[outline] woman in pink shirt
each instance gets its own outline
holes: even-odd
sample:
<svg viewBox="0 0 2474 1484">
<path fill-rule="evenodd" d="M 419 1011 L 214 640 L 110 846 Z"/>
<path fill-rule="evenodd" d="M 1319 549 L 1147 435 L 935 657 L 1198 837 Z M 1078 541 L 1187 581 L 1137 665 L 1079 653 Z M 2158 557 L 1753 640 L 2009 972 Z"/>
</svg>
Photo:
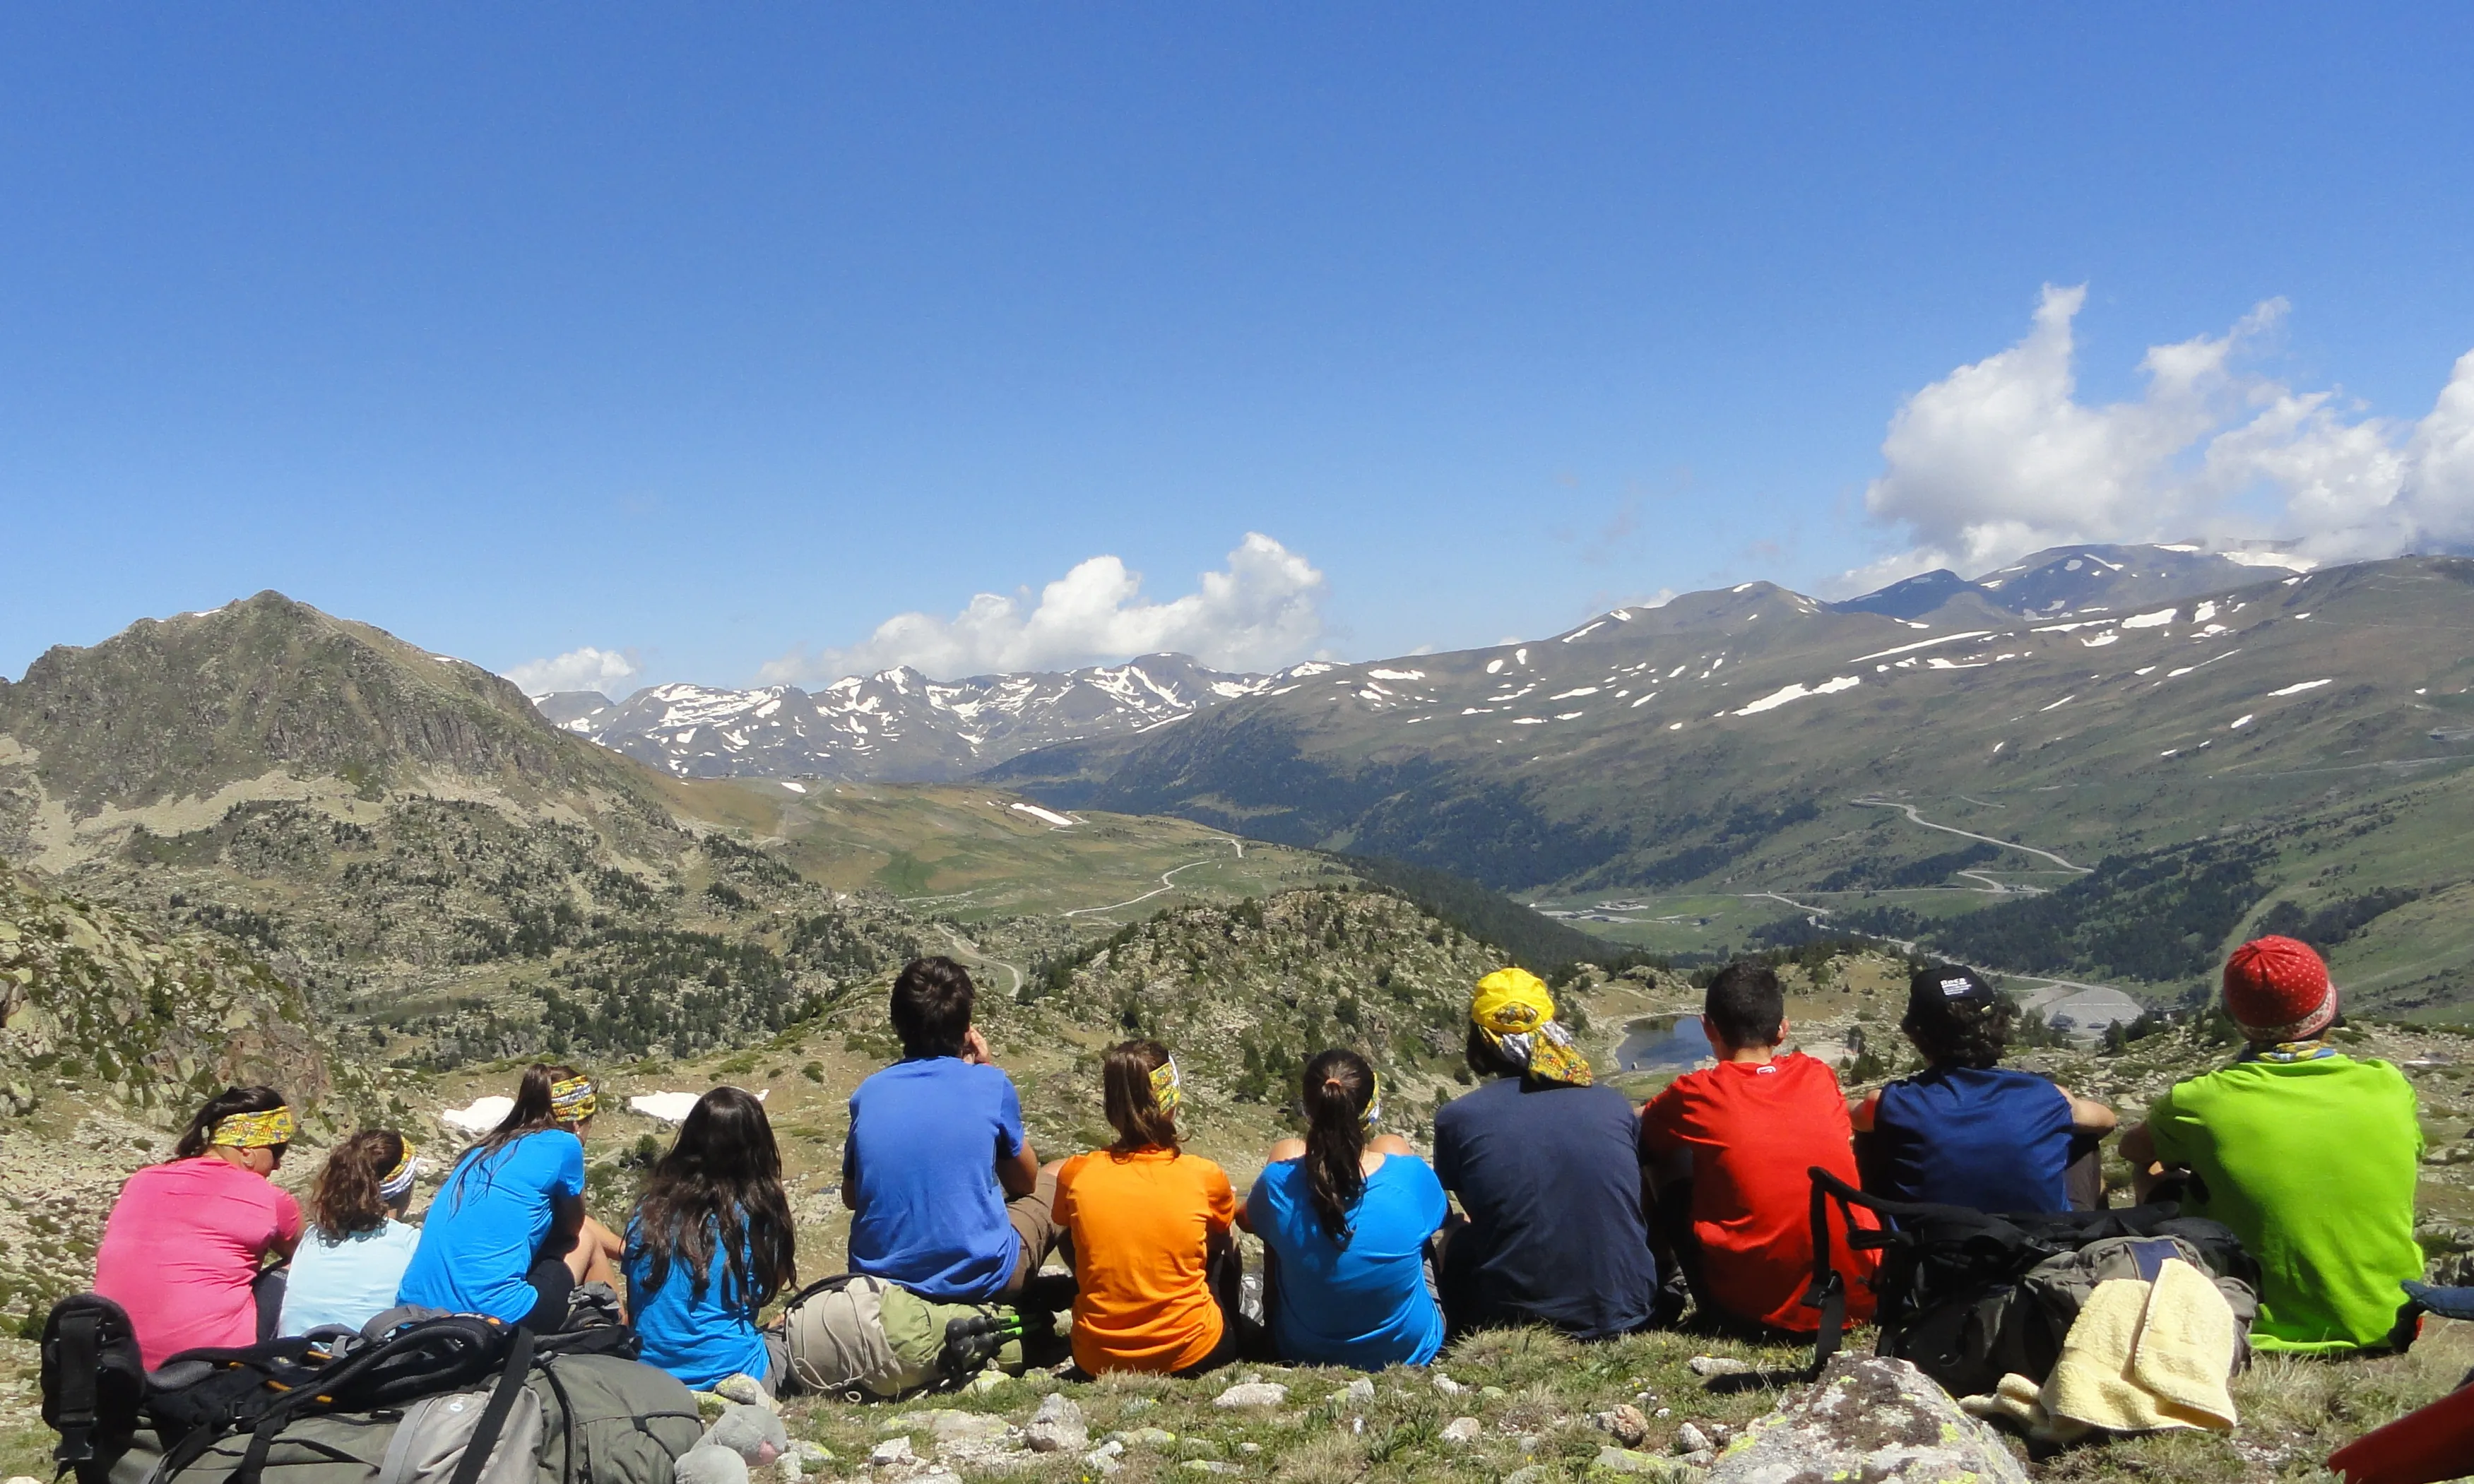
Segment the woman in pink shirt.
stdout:
<svg viewBox="0 0 2474 1484">
<path fill-rule="evenodd" d="M 303 1227 L 298 1203 L 270 1181 L 296 1130 L 282 1094 L 270 1087 L 229 1088 L 202 1107 L 178 1144 L 173 1160 L 140 1169 L 129 1179 L 108 1218 L 96 1260 L 95 1292 L 119 1303 L 131 1316 L 146 1367 L 158 1368 L 172 1354 L 194 1348 L 245 1346 L 271 1336 L 281 1303 L 280 1263 L 295 1250 Z"/>
</svg>

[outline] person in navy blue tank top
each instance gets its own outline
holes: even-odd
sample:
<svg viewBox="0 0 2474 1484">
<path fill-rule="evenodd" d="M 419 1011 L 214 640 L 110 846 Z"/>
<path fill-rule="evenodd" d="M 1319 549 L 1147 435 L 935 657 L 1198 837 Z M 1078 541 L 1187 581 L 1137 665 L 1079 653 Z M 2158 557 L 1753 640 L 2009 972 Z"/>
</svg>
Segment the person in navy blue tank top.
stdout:
<svg viewBox="0 0 2474 1484">
<path fill-rule="evenodd" d="M 2094 1143 L 2117 1125 L 2112 1108 L 2073 1095 L 2045 1077 L 1999 1065 L 2018 1009 L 1971 969 L 1935 964 L 1915 972 L 1902 1028 L 1928 1063 L 1925 1072 L 1888 1083 L 1869 1098 L 1851 1099 L 1851 1115 L 1859 1136 L 1867 1134 L 1866 1185 L 1892 1199 L 1968 1206 L 1990 1212 L 2057 1212 L 2101 1203 L 2101 1180 L 2074 1203 L 2070 1171 L 2075 1157 L 2093 1163 Z"/>
</svg>

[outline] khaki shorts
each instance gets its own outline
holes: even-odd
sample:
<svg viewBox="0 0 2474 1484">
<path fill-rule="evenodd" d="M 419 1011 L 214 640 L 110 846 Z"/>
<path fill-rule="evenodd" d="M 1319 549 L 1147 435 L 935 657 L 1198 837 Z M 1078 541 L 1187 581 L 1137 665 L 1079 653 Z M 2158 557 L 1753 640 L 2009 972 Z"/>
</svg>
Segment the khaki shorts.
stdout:
<svg viewBox="0 0 2474 1484">
<path fill-rule="evenodd" d="M 1037 1178 L 1032 1193 L 1011 1199 L 1007 1205 L 1007 1220 L 1019 1241 L 1016 1262 L 1003 1292 L 1005 1297 L 1017 1296 L 1059 1245 L 1059 1230 L 1053 1216 L 1058 1183 L 1055 1173 L 1044 1169 Z"/>
</svg>

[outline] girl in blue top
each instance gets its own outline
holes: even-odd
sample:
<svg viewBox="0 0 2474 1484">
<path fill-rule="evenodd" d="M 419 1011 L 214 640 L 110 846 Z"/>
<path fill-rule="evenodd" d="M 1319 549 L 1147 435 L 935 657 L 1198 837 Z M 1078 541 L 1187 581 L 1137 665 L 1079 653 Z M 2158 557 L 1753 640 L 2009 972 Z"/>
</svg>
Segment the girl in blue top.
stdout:
<svg viewBox="0 0 2474 1484">
<path fill-rule="evenodd" d="M 738 1087 L 718 1086 L 706 1093 L 685 1118 L 673 1146 L 656 1165 L 628 1228 L 623 1263 L 644 1362 L 667 1372 L 696 1390 L 710 1390 L 734 1375 L 747 1375 L 772 1394 L 787 1376 L 787 1351 L 775 1353 L 756 1326 L 756 1316 L 775 1296 L 795 1286 L 794 1239 L 778 1148 L 761 1101 Z"/>
<path fill-rule="evenodd" d="M 420 1229 L 403 1221 L 423 1166 L 410 1142 L 395 1130 L 363 1130 L 335 1147 L 313 1184 L 308 1204 L 309 1226 L 291 1265 L 279 1333 L 299 1336 L 318 1327 L 338 1326 L 355 1330 L 396 1304 L 400 1282 L 420 1238 Z"/>
<path fill-rule="evenodd" d="M 612 1281 L 618 1238 L 583 1209 L 584 1159 L 580 1135 L 598 1107 L 594 1083 L 572 1067 L 537 1063 L 526 1070 L 507 1118 L 456 1162 L 428 1209 L 416 1250 L 398 1292 L 398 1302 L 483 1315 L 549 1334 L 565 1329 L 572 1292 L 578 1284 Z"/>
<path fill-rule="evenodd" d="M 1398 1136 L 1371 1134 L 1380 1114 L 1380 1079 L 1355 1051 L 1326 1050 L 1307 1063 L 1302 1079 L 1302 1104 L 1309 1125 L 1306 1138 L 1277 1143 L 1248 1199 L 1245 1223 L 1268 1247 L 1271 1329 L 1283 1359 L 1376 1371 L 1395 1363 L 1426 1365 L 1444 1340 L 1443 1319 L 1425 1282 L 1424 1247 L 1448 1215 L 1445 1195 L 1435 1173 Z"/>
</svg>

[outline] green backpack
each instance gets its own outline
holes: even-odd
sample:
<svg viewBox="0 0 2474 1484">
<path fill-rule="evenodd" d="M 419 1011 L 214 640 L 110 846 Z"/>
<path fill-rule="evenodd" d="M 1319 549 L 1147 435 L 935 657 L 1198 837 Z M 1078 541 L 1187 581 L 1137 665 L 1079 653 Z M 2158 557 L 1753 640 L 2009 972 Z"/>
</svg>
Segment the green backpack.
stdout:
<svg viewBox="0 0 2474 1484">
<path fill-rule="evenodd" d="M 885 1279 L 862 1275 L 843 1275 L 811 1285 L 792 1300 L 785 1314 L 785 1340 L 789 1352 L 792 1387 L 799 1392 L 888 1399 L 927 1387 L 959 1381 L 992 1363 L 1008 1374 L 1021 1375 L 1024 1365 L 1021 1318 L 1004 1305 L 936 1302 Z"/>
</svg>

